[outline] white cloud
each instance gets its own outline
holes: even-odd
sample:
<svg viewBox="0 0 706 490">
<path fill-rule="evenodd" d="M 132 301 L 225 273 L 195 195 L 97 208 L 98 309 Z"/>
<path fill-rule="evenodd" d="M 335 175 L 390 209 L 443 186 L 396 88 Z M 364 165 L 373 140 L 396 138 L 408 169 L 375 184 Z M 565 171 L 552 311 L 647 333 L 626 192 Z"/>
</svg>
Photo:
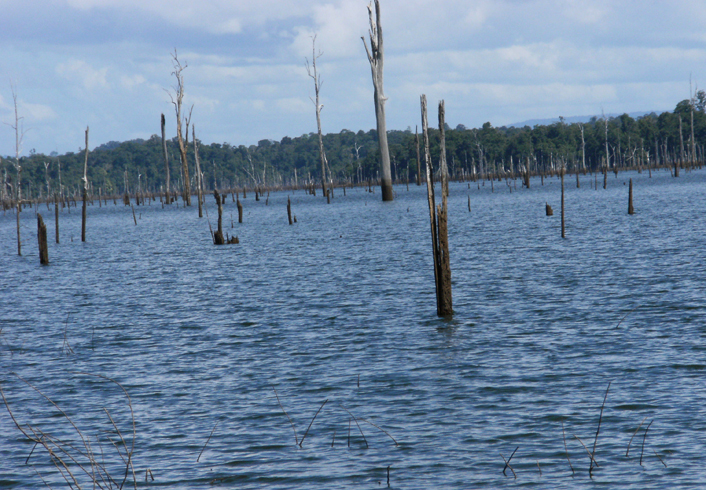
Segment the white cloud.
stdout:
<svg viewBox="0 0 706 490">
<path fill-rule="evenodd" d="M 82 60 L 73 59 L 65 63 L 61 63 L 57 65 L 56 70 L 57 74 L 70 81 L 81 83 L 83 87 L 91 91 L 98 89 L 107 89 L 109 86 L 107 79 L 108 68 L 95 69 L 89 64 Z"/>
<path fill-rule="evenodd" d="M 23 101 L 20 105 L 19 109 L 22 114 L 26 116 L 27 120 L 36 121 L 42 121 L 51 120 L 57 118 L 57 114 L 52 107 L 42 104 L 38 104 L 28 103 Z"/>
<path fill-rule="evenodd" d="M 121 86 L 126 89 L 132 89 L 145 83 L 146 81 L 145 77 L 141 75 L 137 74 L 132 76 L 124 75 L 120 77 Z"/>
</svg>

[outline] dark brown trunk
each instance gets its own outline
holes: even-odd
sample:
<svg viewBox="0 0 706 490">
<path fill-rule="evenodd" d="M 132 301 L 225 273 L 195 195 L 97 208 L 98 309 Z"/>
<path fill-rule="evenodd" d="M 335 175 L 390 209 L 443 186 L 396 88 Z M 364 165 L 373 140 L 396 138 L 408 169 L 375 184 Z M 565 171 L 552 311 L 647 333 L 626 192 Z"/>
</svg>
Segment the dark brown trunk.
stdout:
<svg viewBox="0 0 706 490">
<path fill-rule="evenodd" d="M 237 198 L 236 203 L 238 211 L 238 222 L 241 223 L 243 222 L 243 208 L 239 198 Z"/>
<path fill-rule="evenodd" d="M 40 264 L 45 265 L 49 264 L 48 251 L 47 236 L 47 232 L 46 227 L 41 214 L 37 214 L 38 230 L 38 244 L 39 250 Z"/>
<path fill-rule="evenodd" d="M 225 240 L 223 235 L 222 226 L 222 201 L 220 195 L 216 189 L 214 189 L 214 195 L 218 208 L 218 215 L 217 230 L 213 236 L 213 240 L 215 245 L 220 245 L 225 244 Z"/>
<path fill-rule="evenodd" d="M 629 182 L 629 199 L 628 212 L 629 216 L 634 214 L 633 199 L 633 186 L 632 179 L 630 179 Z"/>
<path fill-rule="evenodd" d="M 291 209 L 291 204 L 290 199 L 288 196 L 287 206 L 287 210 L 289 225 L 292 225 L 293 223 Z"/>
</svg>

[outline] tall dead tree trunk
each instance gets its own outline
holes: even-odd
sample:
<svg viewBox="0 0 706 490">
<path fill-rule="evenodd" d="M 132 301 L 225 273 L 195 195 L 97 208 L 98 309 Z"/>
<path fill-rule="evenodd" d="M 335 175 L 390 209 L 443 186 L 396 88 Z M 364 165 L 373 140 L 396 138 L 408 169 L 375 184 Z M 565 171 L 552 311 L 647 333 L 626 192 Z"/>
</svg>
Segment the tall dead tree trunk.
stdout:
<svg viewBox="0 0 706 490">
<path fill-rule="evenodd" d="M 372 6 L 368 5 L 370 27 L 369 31 L 370 41 L 370 50 L 364 37 L 362 38 L 371 68 L 374 91 L 374 99 L 376 115 L 378 140 L 380 153 L 381 175 L 381 189 L 383 201 L 390 201 L 394 200 L 392 184 L 389 151 L 387 136 L 384 105 L 386 100 L 383 89 L 383 70 L 384 60 L 383 37 L 380 21 L 380 9 L 379 0 L 374 0 L 375 8 L 375 20 L 373 14 Z"/>
<path fill-rule="evenodd" d="M 420 144 L 418 130 L 418 126 L 415 126 L 415 139 L 416 143 L 417 165 L 417 170 L 416 185 L 419 186 L 421 185 L 421 167 L 420 148 Z"/>
<path fill-rule="evenodd" d="M 326 157 L 323 142 L 320 113 L 324 106 L 320 102 L 320 88 L 322 84 L 320 75 L 317 73 L 316 60 L 322 56 L 323 52 L 316 53 L 315 45 L 316 35 L 312 37 L 312 60 L 310 65 L 308 60 L 306 60 L 306 67 L 308 75 L 314 80 L 315 94 L 315 98 L 311 101 L 315 104 L 320 159 L 321 171 L 322 196 L 327 196 L 327 189 L 326 180 L 327 172 Z"/>
<path fill-rule="evenodd" d="M 191 206 L 191 193 L 189 173 L 187 158 L 187 153 L 188 139 L 188 127 L 190 119 L 190 113 L 188 118 L 183 116 L 182 111 L 182 106 L 184 94 L 184 82 L 182 72 L 189 66 L 186 64 L 182 65 L 178 59 L 176 49 L 172 55 L 173 61 L 174 72 L 172 72 L 176 79 L 176 84 L 173 88 L 175 93 L 168 92 L 175 109 L 176 118 L 177 136 L 182 166 L 183 194 L 183 200 L 186 206 Z M 186 139 L 182 131 L 182 125 L 185 121 L 186 127 Z"/>
<path fill-rule="evenodd" d="M 213 240 L 215 245 L 221 245 L 225 243 L 225 239 L 223 235 L 222 226 L 222 200 L 219 193 L 218 193 L 217 189 L 214 189 L 214 197 L 217 203 L 218 209 L 218 215 L 217 230 L 213 236 Z"/>
<path fill-rule="evenodd" d="M 48 252 L 47 233 L 46 226 L 44 222 L 41 214 L 37 214 L 38 228 L 38 246 L 39 250 L 40 264 L 45 265 L 49 264 Z"/>
<path fill-rule="evenodd" d="M 437 305 L 437 316 L 446 317 L 453 315 L 452 304 L 450 265 L 448 251 L 447 211 L 448 181 L 445 154 L 444 109 L 443 100 L 439 106 L 439 117 L 441 141 L 440 153 L 441 157 L 440 164 L 442 199 L 442 204 L 437 206 L 435 202 L 433 172 L 429 144 L 426 95 L 421 95 L 421 110 L 424 144 L 424 151 L 427 185 L 427 193 L 430 216 L 430 222 L 434 263 L 434 270 Z"/>
<path fill-rule="evenodd" d="M 194 151 L 194 155 L 197 177 L 197 188 L 198 210 L 199 218 L 203 218 L 203 176 L 201 172 L 199 159 L 198 154 L 198 145 L 195 133 L 195 126 L 192 126 L 192 131 Z M 214 186 L 214 192 L 215 190 L 215 184 Z"/>
<path fill-rule="evenodd" d="M 21 240 L 20 223 L 21 203 L 22 199 L 21 190 L 21 178 L 22 168 L 20 160 L 20 155 L 25 131 L 21 125 L 23 118 L 18 116 L 18 106 L 16 90 L 13 84 L 11 82 L 11 90 L 13 99 L 15 120 L 13 128 L 15 132 L 16 141 L 15 150 L 16 154 L 15 159 L 15 166 L 17 173 L 17 179 L 15 183 L 16 195 L 16 216 L 17 238 L 17 245 L 18 255 L 22 256 L 21 249 Z"/>
<path fill-rule="evenodd" d="M 685 154 L 684 145 L 683 135 L 682 128 L 682 119 L 680 114 L 679 117 L 679 125 L 680 147 L 680 156 L 678 160 L 675 157 L 674 170 L 674 176 L 679 178 L 679 168 L 683 165 L 684 159 L 684 152 Z"/>
<path fill-rule="evenodd" d="M 165 164 L 165 177 L 166 183 L 165 192 L 166 204 L 171 204 L 170 189 L 170 169 L 169 165 L 167 144 L 166 140 L 165 131 L 165 118 L 164 114 L 161 114 L 161 127 L 162 145 L 163 153 Z"/>
<path fill-rule="evenodd" d="M 83 199 L 82 208 L 82 234 L 81 236 L 82 242 L 86 242 L 86 230 L 87 208 L 87 203 L 88 195 L 87 197 L 88 187 L 87 172 L 88 152 L 89 128 L 87 127 L 85 134 L 85 145 L 84 172 L 82 180 L 83 182 L 83 190 L 82 194 Z"/>
</svg>

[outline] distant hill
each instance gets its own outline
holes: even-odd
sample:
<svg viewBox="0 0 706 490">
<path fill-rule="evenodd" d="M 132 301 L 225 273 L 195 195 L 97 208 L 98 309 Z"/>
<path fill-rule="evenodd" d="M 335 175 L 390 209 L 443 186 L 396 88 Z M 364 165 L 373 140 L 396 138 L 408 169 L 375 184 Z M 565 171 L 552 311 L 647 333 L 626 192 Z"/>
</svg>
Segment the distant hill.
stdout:
<svg viewBox="0 0 706 490">
<path fill-rule="evenodd" d="M 508 124 L 507 127 L 516 127 L 521 128 L 526 126 L 533 127 L 537 125 L 550 125 L 560 121 L 559 117 L 554 118 L 542 119 L 533 119 L 515 123 Z M 587 123 L 593 118 L 601 119 L 604 116 L 601 114 L 595 114 L 597 115 L 564 117 L 564 122 L 569 124 L 574 123 Z M 645 115 L 650 114 L 655 111 L 649 112 L 638 112 L 628 113 L 628 115 L 634 119 L 637 119 Z M 609 118 L 615 118 L 623 114 L 611 113 L 613 114 L 605 114 Z"/>
</svg>

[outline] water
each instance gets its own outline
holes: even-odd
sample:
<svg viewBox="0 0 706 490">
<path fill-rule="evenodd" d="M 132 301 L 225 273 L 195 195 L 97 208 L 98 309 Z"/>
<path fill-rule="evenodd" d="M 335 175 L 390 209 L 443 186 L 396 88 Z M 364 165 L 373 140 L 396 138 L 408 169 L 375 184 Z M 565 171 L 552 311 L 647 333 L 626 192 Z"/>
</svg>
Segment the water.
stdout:
<svg viewBox="0 0 706 490">
<path fill-rule="evenodd" d="M 206 218 L 199 219 L 195 208 L 160 209 L 159 202 L 135 208 L 138 224 L 125 206 L 88 207 L 88 243 L 80 243 L 80 207 L 61 214 L 61 245 L 53 244 L 53 212 L 40 207 L 48 226 L 50 267 L 39 267 L 34 210 L 22 212 L 23 258 L 16 255 L 15 215 L 0 216 L 0 384 L 18 421 L 84 446 L 58 410 L 14 374 L 19 375 L 51 399 L 69 415 L 121 483 L 125 469 L 108 437 L 122 447 L 103 407 L 107 408 L 129 447 L 133 441 L 127 397 L 115 383 L 85 373 L 109 377 L 122 384 L 131 397 L 136 426 L 134 465 L 141 488 L 149 468 L 156 484 L 169 488 L 386 488 L 389 465 L 391 488 L 495 488 L 506 484 L 542 488 L 629 488 L 700 487 L 706 476 L 703 463 L 706 446 L 706 240 L 703 229 L 706 206 L 706 171 L 689 172 L 676 179 L 663 172 L 609 176 L 608 190 L 590 188 L 587 175 L 576 190 L 574 177 L 566 178 L 567 240 L 560 239 L 559 181 L 533 179 L 530 191 L 505 185 L 452 184 L 449 219 L 454 308 L 453 320 L 437 319 L 425 187 L 396 187 L 397 199 L 389 204 L 362 190 L 337 191 L 332 204 L 299 192 L 290 195 L 298 224 L 287 225 L 286 193 L 271 193 L 268 205 L 248 194 L 243 225 L 229 196 L 225 209 L 224 230 L 240 237 L 240 245 L 213 247 Z M 39 447 L 25 464 L 33 445 L 20 435 L 3 405 L 0 412 L 0 488 L 45 488 L 37 473 L 55 488 L 67 485 Z M 588 475 L 589 459 L 577 436 L 592 450 L 603 397 L 610 381 L 591 480 Z M 300 446 L 272 388 L 294 423 L 300 443 L 318 407 L 328 399 Z M 627 216 L 627 178 L 634 179 L 636 215 Z M 564 449 L 562 421 L 574 473 L 573 477 Z M 504 460 L 519 446 L 508 471 L 503 475 Z M 213 197 L 207 197 L 210 222 L 215 227 Z M 625 455 L 628 443 L 643 418 L 645 422 Z M 554 206 L 554 217 L 544 216 L 545 201 Z"/>
</svg>

